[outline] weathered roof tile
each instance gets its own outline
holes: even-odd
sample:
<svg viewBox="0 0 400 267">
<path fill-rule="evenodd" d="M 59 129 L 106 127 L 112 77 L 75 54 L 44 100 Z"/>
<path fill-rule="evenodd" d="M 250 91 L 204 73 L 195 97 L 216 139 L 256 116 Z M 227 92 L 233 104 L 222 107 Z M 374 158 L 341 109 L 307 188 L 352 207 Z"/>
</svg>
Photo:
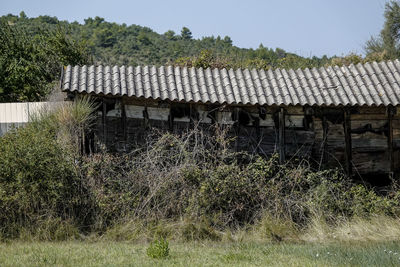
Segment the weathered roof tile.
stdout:
<svg viewBox="0 0 400 267">
<path fill-rule="evenodd" d="M 140 97 L 173 101 L 228 104 L 263 105 L 335 105 L 360 105 L 392 105 L 396 106 L 400 104 L 400 64 L 398 60 L 384 62 L 360 64 L 340 67 L 336 66 L 309 69 L 287 70 L 279 69 L 273 70 L 209 69 L 165 66 L 160 67 L 148 66 L 141 67 L 109 66 L 67 66 L 62 82 L 62 90 L 72 92 L 121 96 Z"/>
</svg>

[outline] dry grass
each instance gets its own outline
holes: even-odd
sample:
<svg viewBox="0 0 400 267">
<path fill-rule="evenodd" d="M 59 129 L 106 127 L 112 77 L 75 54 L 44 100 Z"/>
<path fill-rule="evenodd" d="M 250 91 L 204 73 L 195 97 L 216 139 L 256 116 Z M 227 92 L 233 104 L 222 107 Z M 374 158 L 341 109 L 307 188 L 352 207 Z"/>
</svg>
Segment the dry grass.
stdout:
<svg viewBox="0 0 400 267">
<path fill-rule="evenodd" d="M 348 220 L 343 220 L 338 222 L 333 226 L 329 226 L 323 219 L 313 219 L 305 233 L 301 236 L 301 240 L 325 242 L 330 241 L 371 241 L 375 242 L 396 241 L 400 240 L 400 219 L 386 216 L 374 215 L 367 219 L 363 218 L 355 218 Z"/>
</svg>

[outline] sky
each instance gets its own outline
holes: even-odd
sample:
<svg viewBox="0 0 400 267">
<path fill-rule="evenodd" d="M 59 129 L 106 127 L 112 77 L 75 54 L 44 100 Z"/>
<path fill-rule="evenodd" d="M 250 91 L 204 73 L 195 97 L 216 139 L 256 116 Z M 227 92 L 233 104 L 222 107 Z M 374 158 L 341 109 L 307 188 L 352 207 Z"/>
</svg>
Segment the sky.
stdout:
<svg viewBox="0 0 400 267">
<path fill-rule="evenodd" d="M 124 23 L 128 25 L 135 24 L 148 27 L 159 33 L 163 33 L 171 29 L 179 34 L 183 26 L 188 27 L 191 31 L 194 38 L 200 38 L 204 36 L 230 36 L 234 45 L 245 48 L 256 48 L 262 43 L 265 47 L 274 48 L 278 47 L 303 56 L 312 56 L 333 55 L 342 56 L 351 53 L 364 54 L 363 48 L 366 41 L 372 36 L 378 35 L 383 26 L 384 20 L 383 14 L 386 0 L 240 0 L 199 0 L 195 1 L 187 0 L 144 0 L 140 1 L 132 0 L 99 0 L 95 1 L 75 0 L 62 1 L 56 0 L 0 0 L 0 15 L 13 14 L 17 15 L 23 10 L 29 18 L 41 15 L 55 16 L 62 20 L 75 21 L 83 23 L 85 18 L 99 16 L 110 22 Z"/>
</svg>

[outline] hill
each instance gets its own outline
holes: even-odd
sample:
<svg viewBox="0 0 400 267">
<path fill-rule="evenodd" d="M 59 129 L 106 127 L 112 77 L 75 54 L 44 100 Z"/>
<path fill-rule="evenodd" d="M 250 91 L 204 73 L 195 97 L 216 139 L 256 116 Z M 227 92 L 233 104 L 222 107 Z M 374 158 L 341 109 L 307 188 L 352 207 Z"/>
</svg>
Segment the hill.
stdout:
<svg viewBox="0 0 400 267">
<path fill-rule="evenodd" d="M 0 18 L 3 22 L 25 31 L 32 35 L 36 35 L 48 30 L 54 30 L 62 26 L 75 40 L 84 40 L 92 53 L 94 63 L 117 65 L 161 65 L 174 62 L 179 59 L 181 63 L 185 58 L 199 55 L 201 51 L 209 50 L 214 57 L 222 58 L 224 62 L 229 62 L 233 65 L 238 66 L 263 68 L 268 67 L 288 67 L 292 68 L 316 66 L 321 66 L 327 63 L 330 59 L 325 56 L 321 58 L 316 57 L 305 58 L 279 48 L 273 49 L 265 47 L 261 44 L 257 49 L 240 48 L 232 44 L 232 39 L 228 36 L 209 36 L 198 39 L 193 38 L 190 29 L 183 27 L 181 33 L 177 34 L 172 29 L 162 34 L 158 33 L 147 27 L 136 25 L 119 24 L 107 21 L 99 17 L 85 19 L 83 24 L 76 22 L 60 21 L 57 17 L 43 16 L 28 18 L 22 11 L 19 16 L 9 14 Z"/>
</svg>

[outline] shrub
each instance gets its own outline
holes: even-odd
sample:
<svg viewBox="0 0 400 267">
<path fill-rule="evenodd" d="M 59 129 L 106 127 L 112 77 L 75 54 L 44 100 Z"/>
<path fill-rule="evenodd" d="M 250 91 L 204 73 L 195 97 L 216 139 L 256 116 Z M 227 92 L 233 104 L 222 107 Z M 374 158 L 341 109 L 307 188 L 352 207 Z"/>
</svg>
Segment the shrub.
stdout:
<svg viewBox="0 0 400 267">
<path fill-rule="evenodd" d="M 32 120 L 26 127 L 15 129 L 0 138 L 0 211 L 0 234 L 4 237 L 18 237 L 21 229 L 34 229 L 51 218 L 55 220 L 71 220 L 71 224 L 86 224 L 87 216 L 85 207 L 87 199 L 87 192 L 80 181 L 77 170 L 79 167 L 74 150 L 72 150 L 58 139 L 60 132 L 60 122 L 57 117 L 61 110 L 58 106 L 55 111 L 44 110 Z M 71 103 L 71 109 L 77 108 Z"/>
<path fill-rule="evenodd" d="M 156 259 L 163 259 L 168 257 L 169 255 L 170 250 L 169 247 L 169 242 L 165 239 L 162 238 L 154 241 L 153 241 L 147 249 L 146 252 L 149 257 Z"/>
<path fill-rule="evenodd" d="M 315 171 L 306 161 L 279 165 L 277 154 L 267 158 L 235 152 L 230 148 L 229 128 L 211 129 L 212 134 L 195 129 L 179 135 L 153 132 L 149 136 L 146 144 L 127 154 L 111 154 L 103 151 L 92 155 L 82 155 L 79 148 L 81 144 L 80 133 L 85 132 L 93 119 L 91 101 L 83 100 L 65 105 L 52 112 L 45 112 L 26 127 L 17 129 L 0 139 L 0 232 L 3 238 L 34 236 L 38 239 L 59 240 L 76 237 L 81 233 L 95 233 L 112 240 L 144 240 L 155 237 L 170 238 L 180 238 L 184 240 L 222 239 L 222 231 L 237 229 L 253 229 L 266 239 L 279 240 L 293 237 L 298 230 L 307 228 L 314 217 L 334 226 L 340 220 L 360 217 L 365 219 L 377 213 L 395 217 L 400 214 L 400 192 L 395 185 L 386 196 L 380 195 L 363 185 L 354 183 L 336 170 Z"/>
<path fill-rule="evenodd" d="M 42 216 L 69 217 L 70 214 L 74 212 L 74 205 L 79 202 L 79 196 L 75 194 L 79 191 L 79 183 L 74 169 L 74 165 L 65 154 L 65 152 L 55 139 L 53 129 L 38 129 L 33 125 L 29 125 L 14 131 L 0 138 L 0 208 L 2 211 L 0 214 L 0 227 L 3 234 L 13 234 L 8 232 L 8 226 L 14 223 L 19 225 L 26 226 L 34 223 L 36 219 Z"/>
</svg>

